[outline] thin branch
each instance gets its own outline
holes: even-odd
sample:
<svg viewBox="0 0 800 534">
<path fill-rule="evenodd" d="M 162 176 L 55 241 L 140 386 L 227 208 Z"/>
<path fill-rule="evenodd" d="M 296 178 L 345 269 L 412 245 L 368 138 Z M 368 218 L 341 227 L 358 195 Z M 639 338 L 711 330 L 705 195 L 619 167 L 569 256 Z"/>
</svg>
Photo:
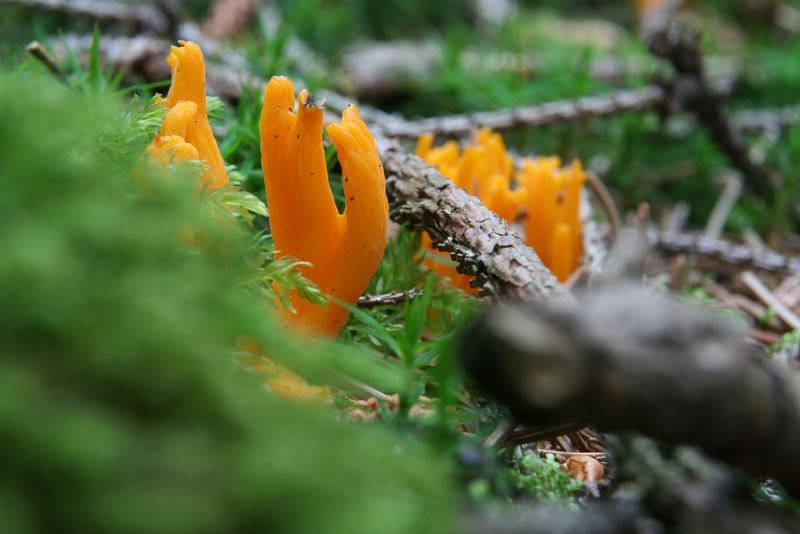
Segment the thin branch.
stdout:
<svg viewBox="0 0 800 534">
<path fill-rule="evenodd" d="M 413 121 L 395 121 L 391 124 L 379 125 L 382 134 L 390 137 L 405 138 L 415 138 L 424 132 L 447 137 L 457 137 L 464 136 L 481 127 L 487 127 L 497 130 L 538 126 L 620 114 L 626 112 L 650 110 L 661 106 L 667 96 L 663 88 L 656 86 L 647 86 L 641 89 L 630 90 L 570 100 L 552 102 L 534 106 L 512 108 L 501 110 L 430 118 Z"/>
<path fill-rule="evenodd" d="M 725 179 L 723 190 L 716 202 L 703 232 L 705 237 L 717 239 L 721 234 L 733 208 L 741 195 L 742 189 L 742 182 L 738 174 L 734 172 Z"/>
<path fill-rule="evenodd" d="M 593 172 L 590 171 L 586 173 L 586 183 L 594 196 L 600 204 L 609 221 L 611 233 L 610 237 L 612 242 L 617 238 L 621 229 L 621 220 L 619 212 L 609 191 L 601 179 Z"/>
<path fill-rule="evenodd" d="M 537 452 L 541 454 L 549 454 L 567 456 L 578 456 L 603 457 L 608 456 L 609 453 L 605 452 L 593 452 L 571 451 L 563 451 L 551 449 L 537 449 Z"/>
<path fill-rule="evenodd" d="M 692 112 L 706 129 L 718 148 L 728 159 L 732 167 L 741 172 L 748 187 L 762 195 L 769 197 L 774 193 L 779 177 L 752 161 L 746 146 L 733 128 L 729 118 L 721 106 L 719 97 L 708 85 L 705 79 L 703 60 L 700 50 L 697 35 L 678 23 L 670 22 L 649 34 L 648 43 L 650 50 L 654 55 L 667 61 L 672 65 L 676 76 L 669 84 L 669 92 L 673 97 L 674 103 Z"/>
<path fill-rule="evenodd" d="M 344 374 L 340 374 L 339 377 L 352 386 L 371 396 L 384 402 L 393 402 L 394 400 L 392 397 L 371 386 Z"/>
<path fill-rule="evenodd" d="M 41 43 L 37 41 L 33 41 L 27 45 L 26 49 L 29 53 L 29 54 L 40 62 L 63 83 L 67 83 L 67 78 L 65 73 L 48 52 Z"/>
<path fill-rule="evenodd" d="M 572 423 L 567 423 L 554 426 L 538 427 L 533 427 L 521 425 L 508 435 L 502 443 L 503 447 L 513 447 L 533 443 L 544 440 L 550 440 L 563 435 L 583 429 L 587 425 Z"/>
<path fill-rule="evenodd" d="M 741 280 L 762 302 L 774 310 L 778 317 L 793 330 L 800 330 L 800 318 L 779 299 L 775 295 L 754 273 L 748 271 L 741 274 Z"/>
<path fill-rule="evenodd" d="M 515 426 L 513 422 L 507 419 L 502 419 L 494 430 L 485 440 L 483 444 L 485 448 L 492 448 L 506 441 L 509 436 L 514 432 Z"/>
<path fill-rule="evenodd" d="M 767 250 L 755 250 L 750 247 L 725 240 L 705 237 L 701 234 L 697 234 L 685 232 L 661 231 L 654 228 L 649 228 L 647 234 L 651 245 L 655 248 L 671 253 L 684 253 L 718 260 L 737 268 L 745 267 L 752 268 L 789 275 L 800 273 L 800 259 L 787 256 Z"/>
<path fill-rule="evenodd" d="M 415 298 L 421 294 L 421 292 L 418 288 L 405 291 L 394 291 L 389 293 L 377 295 L 364 295 L 359 298 L 357 302 L 357 307 L 370 308 L 383 305 L 396 305 Z"/>
<path fill-rule="evenodd" d="M 529 106 L 522 106 L 504 109 L 408 120 L 394 115 L 386 115 L 379 125 L 384 136 L 413 140 L 424 132 L 447 138 L 463 137 L 482 127 L 488 127 L 498 131 L 529 127 L 533 127 L 588 120 L 592 118 L 613 116 L 625 113 L 642 112 L 657 110 L 662 111 L 671 104 L 676 104 L 670 88 L 659 85 L 649 85 L 638 89 L 624 90 L 569 100 L 555 101 Z M 800 122 L 800 105 L 773 110 L 745 110 L 736 115 L 734 122 L 743 132 L 756 133 L 775 128 L 786 128 Z M 728 93 L 725 83 L 711 87 L 712 94 L 720 98 Z"/>
</svg>

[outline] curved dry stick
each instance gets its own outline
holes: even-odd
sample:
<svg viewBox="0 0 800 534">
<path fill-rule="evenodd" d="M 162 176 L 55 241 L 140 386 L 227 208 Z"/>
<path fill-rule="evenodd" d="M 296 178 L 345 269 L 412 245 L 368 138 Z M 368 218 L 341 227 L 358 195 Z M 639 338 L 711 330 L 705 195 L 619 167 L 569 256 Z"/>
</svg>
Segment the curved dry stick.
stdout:
<svg viewBox="0 0 800 534">
<path fill-rule="evenodd" d="M 744 142 L 721 105 L 719 96 L 706 83 L 704 65 L 697 34 L 680 23 L 670 22 L 647 34 L 648 46 L 652 54 L 670 63 L 675 71 L 675 78 L 670 83 L 669 91 L 683 108 L 693 113 L 704 127 L 721 152 L 727 157 L 731 166 L 740 171 L 745 179 L 745 185 L 755 192 L 769 199 L 781 184 L 780 176 L 753 161 Z"/>
<path fill-rule="evenodd" d="M 621 219 L 619 212 L 609 191 L 601 179 L 593 172 L 590 171 L 586 173 L 586 182 L 592 193 L 597 199 L 609 220 L 610 228 L 610 239 L 613 244 L 622 229 Z"/>
</svg>

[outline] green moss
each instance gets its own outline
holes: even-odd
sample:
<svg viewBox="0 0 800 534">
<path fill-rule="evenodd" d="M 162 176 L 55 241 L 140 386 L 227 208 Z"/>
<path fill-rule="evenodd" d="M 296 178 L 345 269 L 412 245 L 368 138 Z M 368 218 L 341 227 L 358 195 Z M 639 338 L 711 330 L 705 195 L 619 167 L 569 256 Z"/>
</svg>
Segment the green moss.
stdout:
<svg viewBox="0 0 800 534">
<path fill-rule="evenodd" d="M 178 173 L 171 180 L 138 177 L 149 185 L 134 189 L 132 176 L 148 137 L 115 106 L 72 94 L 46 80 L 0 74 L 0 340 L 0 531 L 230 532 L 237 531 L 308 532 L 446 532 L 452 511 L 446 466 L 427 449 L 387 430 L 339 423 L 327 409 L 300 407 L 277 400 L 231 357 L 235 339 L 248 335 L 277 356 L 292 358 L 292 349 L 260 300 L 240 287 L 246 273 L 247 238 L 229 225 L 222 225 L 192 196 L 192 178 Z M 175 237 L 188 226 L 209 239 L 202 252 L 179 244 Z"/>
<path fill-rule="evenodd" d="M 512 475 L 516 489 L 539 500 L 549 502 L 574 503 L 574 494 L 581 488 L 581 484 L 573 479 L 562 469 L 551 453 L 542 459 L 532 454 L 525 454 L 512 471 Z"/>
</svg>

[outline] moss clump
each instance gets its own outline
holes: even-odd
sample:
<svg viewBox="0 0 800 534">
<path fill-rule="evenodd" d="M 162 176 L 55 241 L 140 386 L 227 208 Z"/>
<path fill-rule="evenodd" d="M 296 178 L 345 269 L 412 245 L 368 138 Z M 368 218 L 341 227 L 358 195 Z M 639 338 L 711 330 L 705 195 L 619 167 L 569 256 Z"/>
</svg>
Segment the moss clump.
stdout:
<svg viewBox="0 0 800 534">
<path fill-rule="evenodd" d="M 266 345 L 280 343 L 280 333 L 259 301 L 238 287 L 242 274 L 235 260 L 246 241 L 236 230 L 214 222 L 193 200 L 191 183 L 152 180 L 145 194 L 135 194 L 132 172 L 148 139 L 116 108 L 75 95 L 44 80 L 0 74 L 0 413 L 0 531 L 169 532 L 260 531 L 285 532 L 445 532 L 452 509 L 444 471 L 430 451 L 375 428 L 345 426 L 328 412 L 289 405 L 274 398 L 230 356 L 234 338 L 244 334 Z M 189 225 L 209 237 L 203 253 L 179 245 L 176 237 Z"/>
</svg>

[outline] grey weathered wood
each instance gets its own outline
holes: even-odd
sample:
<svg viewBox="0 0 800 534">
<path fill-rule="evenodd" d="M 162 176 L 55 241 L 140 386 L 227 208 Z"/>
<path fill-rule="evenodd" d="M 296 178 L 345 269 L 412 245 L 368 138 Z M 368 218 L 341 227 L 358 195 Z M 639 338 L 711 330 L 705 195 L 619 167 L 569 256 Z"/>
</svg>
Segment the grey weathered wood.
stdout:
<svg viewBox="0 0 800 534">
<path fill-rule="evenodd" d="M 404 151 L 399 143 L 378 136 L 378 147 L 385 170 L 391 218 L 397 222 L 410 224 L 415 229 L 427 231 L 436 247 L 449 253 L 458 264 L 459 272 L 476 276 L 477 283 L 484 293 L 524 301 L 540 301 L 565 296 L 566 292 L 535 253 L 507 223 L 485 207 L 478 198 L 471 196 L 418 157 Z"/>
<path fill-rule="evenodd" d="M 756 353 L 744 341 L 742 331 L 711 311 L 686 306 L 666 297 L 657 297 L 630 283 L 601 287 L 583 299 L 522 306 L 498 306 L 484 314 L 467 332 L 461 351 L 463 361 L 472 376 L 498 399 L 508 405 L 521 421 L 541 425 L 569 422 L 595 426 L 604 431 L 635 430 L 672 444 L 693 443 L 715 457 L 759 475 L 774 477 L 796 494 L 800 494 L 800 385 L 797 375 Z"/>
</svg>

